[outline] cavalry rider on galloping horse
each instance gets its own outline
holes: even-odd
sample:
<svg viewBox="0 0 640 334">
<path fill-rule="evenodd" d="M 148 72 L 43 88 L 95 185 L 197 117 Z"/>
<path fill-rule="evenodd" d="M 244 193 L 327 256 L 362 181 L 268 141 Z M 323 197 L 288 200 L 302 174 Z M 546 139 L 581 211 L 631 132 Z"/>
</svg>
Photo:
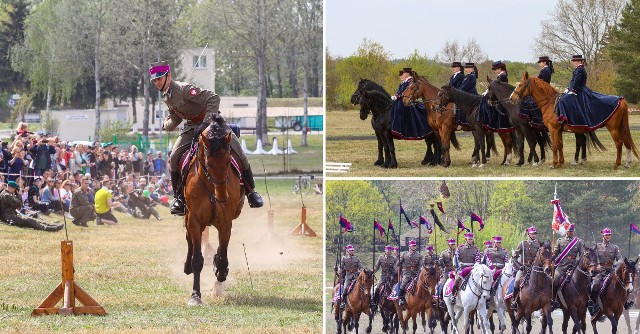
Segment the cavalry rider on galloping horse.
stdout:
<svg viewBox="0 0 640 334">
<path fill-rule="evenodd" d="M 575 229 L 575 225 L 571 224 L 568 229 L 566 236 L 558 239 L 555 246 L 552 258 L 555 268 L 553 286 L 553 294 L 551 300 L 551 304 L 553 309 L 560 307 L 559 303 L 556 299 L 559 290 L 563 280 L 567 274 L 572 272 L 578 265 L 578 258 L 582 256 L 585 251 L 583 242 L 580 238 L 574 237 Z"/>
<path fill-rule="evenodd" d="M 509 259 L 508 251 L 502 247 L 502 236 L 493 236 L 493 247 L 488 248 L 485 250 L 484 257 L 481 263 L 485 264 L 491 268 L 496 270 L 494 277 L 500 277 L 502 270 Z M 500 281 L 498 280 L 494 280 L 494 284 Z"/>
<path fill-rule="evenodd" d="M 532 264 L 536 257 L 537 251 L 541 247 L 541 243 L 537 239 L 537 230 L 533 225 L 527 229 L 528 239 L 520 242 L 515 252 L 514 256 L 515 264 L 520 265 L 520 267 L 512 284 L 514 284 L 513 297 L 511 306 L 514 311 L 517 307 L 517 303 L 522 277 L 524 272 L 530 272 Z"/>
<path fill-rule="evenodd" d="M 379 298 L 381 298 L 381 289 L 385 286 L 386 282 L 390 288 L 393 288 L 395 282 L 397 277 L 397 266 L 398 258 L 393 254 L 394 246 L 388 245 L 385 248 L 385 253 L 379 256 L 374 269 L 373 276 L 381 268 L 381 273 L 380 280 L 378 284 L 375 289 L 374 297 L 371 302 L 373 307 L 379 303 Z"/>
<path fill-rule="evenodd" d="M 340 307 L 342 310 L 345 307 L 350 285 L 357 279 L 358 272 L 362 269 L 362 265 L 360 260 L 356 254 L 355 256 L 355 248 L 351 245 L 347 245 L 345 249 L 346 249 L 347 254 L 341 258 L 340 273 L 342 280 L 343 278 L 344 283 L 342 287 L 343 291 L 341 298 L 341 302 Z"/>
<path fill-rule="evenodd" d="M 397 266 L 402 274 L 402 279 L 400 287 L 399 296 L 399 305 L 401 306 L 406 303 L 405 296 L 407 286 L 413 279 L 417 277 L 420 271 L 421 260 L 421 256 L 417 251 L 416 241 L 411 239 L 408 243 L 409 251 L 403 252 L 400 256 Z"/>
<path fill-rule="evenodd" d="M 456 239 L 447 239 L 448 248 L 440 254 L 439 263 L 443 269 L 441 275 L 440 281 L 438 284 L 437 298 L 441 299 L 440 300 L 440 308 L 446 308 L 442 293 L 443 287 L 451 272 L 454 272 L 455 269 L 453 263 L 454 258 L 456 250 Z"/>
<path fill-rule="evenodd" d="M 589 313 L 593 315 L 599 311 L 600 307 L 597 302 L 597 298 L 601 289 L 602 280 L 613 271 L 614 266 L 618 265 L 621 261 L 621 255 L 618 246 L 610 243 L 612 231 L 608 228 L 606 228 L 601 231 L 603 242 L 596 245 L 596 253 L 598 261 L 598 272 L 592 282 L 590 299 L 588 302 Z M 624 306 L 627 310 L 633 303 L 633 301 L 626 301 Z"/>
<path fill-rule="evenodd" d="M 170 66 L 168 62 L 163 61 L 150 64 L 149 72 L 152 82 L 162 94 L 164 101 L 168 107 L 169 113 L 163 124 L 163 130 L 171 132 L 186 118 L 186 123 L 173 147 L 170 158 L 170 175 L 175 198 L 171 205 L 171 214 L 182 216 L 185 214 L 184 187 L 180 174 L 181 170 L 180 161 L 184 152 L 190 149 L 198 128 L 202 124 L 211 120 L 214 115 L 219 113 L 220 97 L 211 91 L 197 87 L 188 83 L 173 80 L 170 71 Z M 231 130 L 231 138 L 230 145 L 231 149 L 239 161 L 241 169 L 241 177 L 244 182 L 245 191 L 250 207 L 254 208 L 263 207 L 263 201 L 260 195 L 254 191 L 255 184 L 251 167 L 235 133 Z"/>
<path fill-rule="evenodd" d="M 424 256 L 421 261 L 422 266 L 428 268 L 434 268 L 437 266 L 438 262 L 438 257 L 436 253 L 434 251 L 434 246 L 432 245 L 427 245 L 425 249 L 427 252 Z"/>
<path fill-rule="evenodd" d="M 452 303 L 455 304 L 455 302 L 461 278 L 464 279 L 468 276 L 476 262 L 480 263 L 482 255 L 478 248 L 474 244 L 474 233 L 465 233 L 465 244 L 459 246 L 456 251 L 454 258 L 454 263 L 457 269 L 455 283 L 453 289 L 453 294 Z"/>
</svg>

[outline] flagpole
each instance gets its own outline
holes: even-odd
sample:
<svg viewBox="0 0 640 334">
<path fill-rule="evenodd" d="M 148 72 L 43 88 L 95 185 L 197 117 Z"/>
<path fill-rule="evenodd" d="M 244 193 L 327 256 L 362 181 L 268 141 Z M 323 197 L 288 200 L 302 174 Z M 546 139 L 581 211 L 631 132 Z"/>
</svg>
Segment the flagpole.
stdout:
<svg viewBox="0 0 640 334">
<path fill-rule="evenodd" d="M 628 246 L 628 254 L 627 258 L 631 257 L 630 256 L 630 248 L 631 232 L 631 224 L 629 230 Z"/>
<path fill-rule="evenodd" d="M 399 221 L 398 228 L 399 226 L 398 241 L 398 247 L 401 248 L 401 235 L 402 217 L 402 213 L 400 212 L 399 217 Z M 400 198 L 400 211 L 403 211 L 402 210 L 402 202 Z"/>
<path fill-rule="evenodd" d="M 387 226 L 386 241 L 386 245 L 384 246 L 389 245 L 389 223 Z M 390 220 L 389 221 L 390 223 Z"/>
<path fill-rule="evenodd" d="M 420 253 L 421 249 L 421 225 L 422 225 L 420 221 L 418 224 L 419 233 L 418 246 L 418 253 Z"/>
<path fill-rule="evenodd" d="M 373 252 L 372 263 L 372 270 L 375 266 L 375 235 L 377 228 L 375 225 L 376 219 L 374 216 L 374 225 L 372 239 Z"/>
</svg>

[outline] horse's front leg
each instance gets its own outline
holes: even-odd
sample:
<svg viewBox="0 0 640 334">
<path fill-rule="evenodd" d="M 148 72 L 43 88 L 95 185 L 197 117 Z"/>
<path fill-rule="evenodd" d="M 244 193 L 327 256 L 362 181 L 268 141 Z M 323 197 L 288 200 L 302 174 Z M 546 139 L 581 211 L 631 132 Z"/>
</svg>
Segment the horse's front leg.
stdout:
<svg viewBox="0 0 640 334">
<path fill-rule="evenodd" d="M 374 166 L 382 166 L 385 162 L 383 155 L 384 146 L 384 142 L 382 134 L 377 130 L 375 130 L 376 137 L 378 146 L 378 157 L 376 161 L 374 162 Z"/>
<path fill-rule="evenodd" d="M 390 155 L 390 159 L 389 168 L 397 168 L 398 164 L 396 158 L 395 148 L 394 143 L 394 139 L 391 133 L 390 128 L 388 132 L 387 130 L 386 133 L 387 144 L 389 148 Z"/>
<path fill-rule="evenodd" d="M 193 252 L 191 261 L 191 265 L 193 270 L 193 290 L 192 295 L 188 302 L 188 306 L 194 306 L 201 305 L 200 276 L 204 262 L 204 258 L 201 251 L 201 239 L 203 227 L 197 222 L 189 221 L 187 225 L 188 232 L 191 237 Z"/>
<path fill-rule="evenodd" d="M 559 162 L 559 158 L 560 140 L 558 137 L 562 135 L 560 132 L 558 135 L 558 129 L 550 129 L 549 133 L 551 137 L 552 143 L 553 161 L 551 166 L 549 167 L 553 168 L 557 168 L 560 167 Z"/>
<path fill-rule="evenodd" d="M 479 133 L 479 142 L 480 148 L 479 146 L 480 159 L 480 163 L 477 167 L 482 167 L 487 163 L 487 159 L 490 155 L 490 152 L 488 155 L 485 151 L 488 147 L 485 142 L 485 135 L 484 130 L 480 129 L 476 131 Z M 480 126 L 479 124 L 476 126 Z"/>
<path fill-rule="evenodd" d="M 187 229 L 186 233 L 185 233 L 188 246 L 187 256 L 186 257 L 184 265 L 184 272 L 187 276 L 193 273 L 192 261 L 193 251 L 193 243 L 190 236 L 189 230 Z M 189 215 L 189 212 L 187 211 L 186 217 L 190 216 Z"/>
<path fill-rule="evenodd" d="M 374 316 L 374 313 L 370 310 L 369 309 L 368 315 L 369 321 L 367 329 L 366 327 L 366 332 L 367 334 L 371 333 L 372 328 L 372 324 Z"/>
<path fill-rule="evenodd" d="M 543 309 L 544 314 L 543 318 L 543 322 L 546 317 L 546 323 L 548 327 L 549 333 L 549 334 L 553 334 L 553 321 L 551 309 L 551 305 L 547 304 Z M 545 328 L 543 323 L 542 327 L 543 333 Z"/>
</svg>

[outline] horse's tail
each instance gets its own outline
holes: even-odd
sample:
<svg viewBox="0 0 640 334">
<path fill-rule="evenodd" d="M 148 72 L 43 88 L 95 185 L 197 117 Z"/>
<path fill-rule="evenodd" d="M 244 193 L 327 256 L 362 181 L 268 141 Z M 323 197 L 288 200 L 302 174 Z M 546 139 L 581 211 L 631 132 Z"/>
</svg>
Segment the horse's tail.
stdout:
<svg viewBox="0 0 640 334">
<path fill-rule="evenodd" d="M 625 99 L 620 100 L 620 108 L 621 108 L 620 112 L 623 112 L 623 116 L 621 124 L 619 129 L 622 137 L 623 143 L 628 143 L 636 158 L 640 159 L 640 155 L 631 135 L 630 129 L 629 116 L 628 105 Z"/>
<path fill-rule="evenodd" d="M 547 146 L 548 148 L 552 148 L 552 142 L 550 137 L 548 131 L 540 131 L 538 132 L 537 132 L 539 137 L 541 140 L 542 145 L 539 146 L 541 146 L 541 150 L 546 150 Z"/>
<path fill-rule="evenodd" d="M 517 131 L 513 131 L 512 133 L 511 131 L 512 137 L 512 146 L 513 144 L 512 152 L 513 156 L 519 158 L 519 153 L 521 148 L 523 148 L 524 144 L 524 136 L 522 135 Z"/>
<path fill-rule="evenodd" d="M 586 144 L 587 148 L 591 148 L 592 147 L 598 151 L 599 152 L 601 152 L 606 151 L 606 147 L 599 141 L 599 139 L 594 131 L 590 132 L 588 132 L 586 138 Z"/>
<path fill-rule="evenodd" d="M 498 153 L 495 140 L 495 136 L 494 132 L 486 132 L 485 138 L 487 147 L 495 154 L 497 155 Z"/>
<path fill-rule="evenodd" d="M 450 144 L 457 150 L 461 150 L 460 145 L 457 139 L 457 137 L 455 131 L 456 130 L 452 130 L 450 136 Z"/>
</svg>

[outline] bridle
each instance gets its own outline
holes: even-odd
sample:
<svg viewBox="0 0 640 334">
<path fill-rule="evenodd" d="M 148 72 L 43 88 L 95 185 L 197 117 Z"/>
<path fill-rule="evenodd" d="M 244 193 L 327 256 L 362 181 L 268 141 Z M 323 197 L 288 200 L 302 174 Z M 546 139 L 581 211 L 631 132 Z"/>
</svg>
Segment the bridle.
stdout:
<svg viewBox="0 0 640 334">
<path fill-rule="evenodd" d="M 512 94 L 515 94 L 521 101 L 523 98 L 523 96 L 526 90 L 527 89 L 531 89 L 531 78 L 528 78 L 525 82 L 525 84 L 521 87 L 520 91 L 518 91 L 518 87 L 514 88 Z M 538 104 L 538 108 L 524 109 L 522 110 L 535 110 L 539 108 L 541 108 L 545 106 L 550 102 L 548 101 L 554 101 L 555 104 L 556 97 L 561 94 L 556 94 L 556 96 L 550 96 L 540 101 L 540 102 L 544 102 L 542 104 Z M 502 100 L 498 100 L 499 103 Z"/>
<path fill-rule="evenodd" d="M 628 264 L 624 263 L 622 264 L 627 268 L 622 270 L 626 272 L 626 275 L 622 275 L 627 277 L 629 279 L 624 281 L 620 279 L 618 275 L 617 270 L 614 270 L 614 275 L 616 279 L 616 283 L 620 285 L 621 285 L 625 292 L 629 291 L 628 290 L 626 286 L 630 286 L 629 285 L 633 287 L 633 280 L 632 276 L 634 272 L 633 270 L 629 270 L 627 265 Z"/>
<path fill-rule="evenodd" d="M 230 154 L 230 147 L 229 143 L 226 143 L 222 153 L 209 154 L 209 149 L 203 142 L 203 151 L 204 159 L 201 159 L 200 154 L 196 153 L 196 165 L 195 163 L 196 174 L 201 185 L 208 193 L 211 204 L 220 203 L 222 206 L 227 201 L 218 199 L 215 195 L 215 191 L 212 192 L 200 176 L 200 168 L 208 183 L 217 186 L 221 186 L 227 183 L 229 179 L 229 172 L 230 168 L 227 166 L 225 175 L 222 181 L 217 181 L 209 172 L 206 163 L 208 157 L 219 158 Z M 205 135 L 205 131 L 201 135 L 205 140 L 209 140 Z"/>
<path fill-rule="evenodd" d="M 420 77 L 418 77 L 413 80 L 407 89 L 413 86 L 411 93 L 408 97 L 409 98 L 409 102 L 412 106 L 413 105 L 420 103 L 425 103 L 437 101 L 438 97 L 430 99 L 422 99 L 422 102 L 418 102 L 417 100 L 418 100 L 416 96 L 415 96 L 419 89 L 420 81 L 424 80 Z M 403 100 L 405 96 L 403 93 Z"/>
</svg>

